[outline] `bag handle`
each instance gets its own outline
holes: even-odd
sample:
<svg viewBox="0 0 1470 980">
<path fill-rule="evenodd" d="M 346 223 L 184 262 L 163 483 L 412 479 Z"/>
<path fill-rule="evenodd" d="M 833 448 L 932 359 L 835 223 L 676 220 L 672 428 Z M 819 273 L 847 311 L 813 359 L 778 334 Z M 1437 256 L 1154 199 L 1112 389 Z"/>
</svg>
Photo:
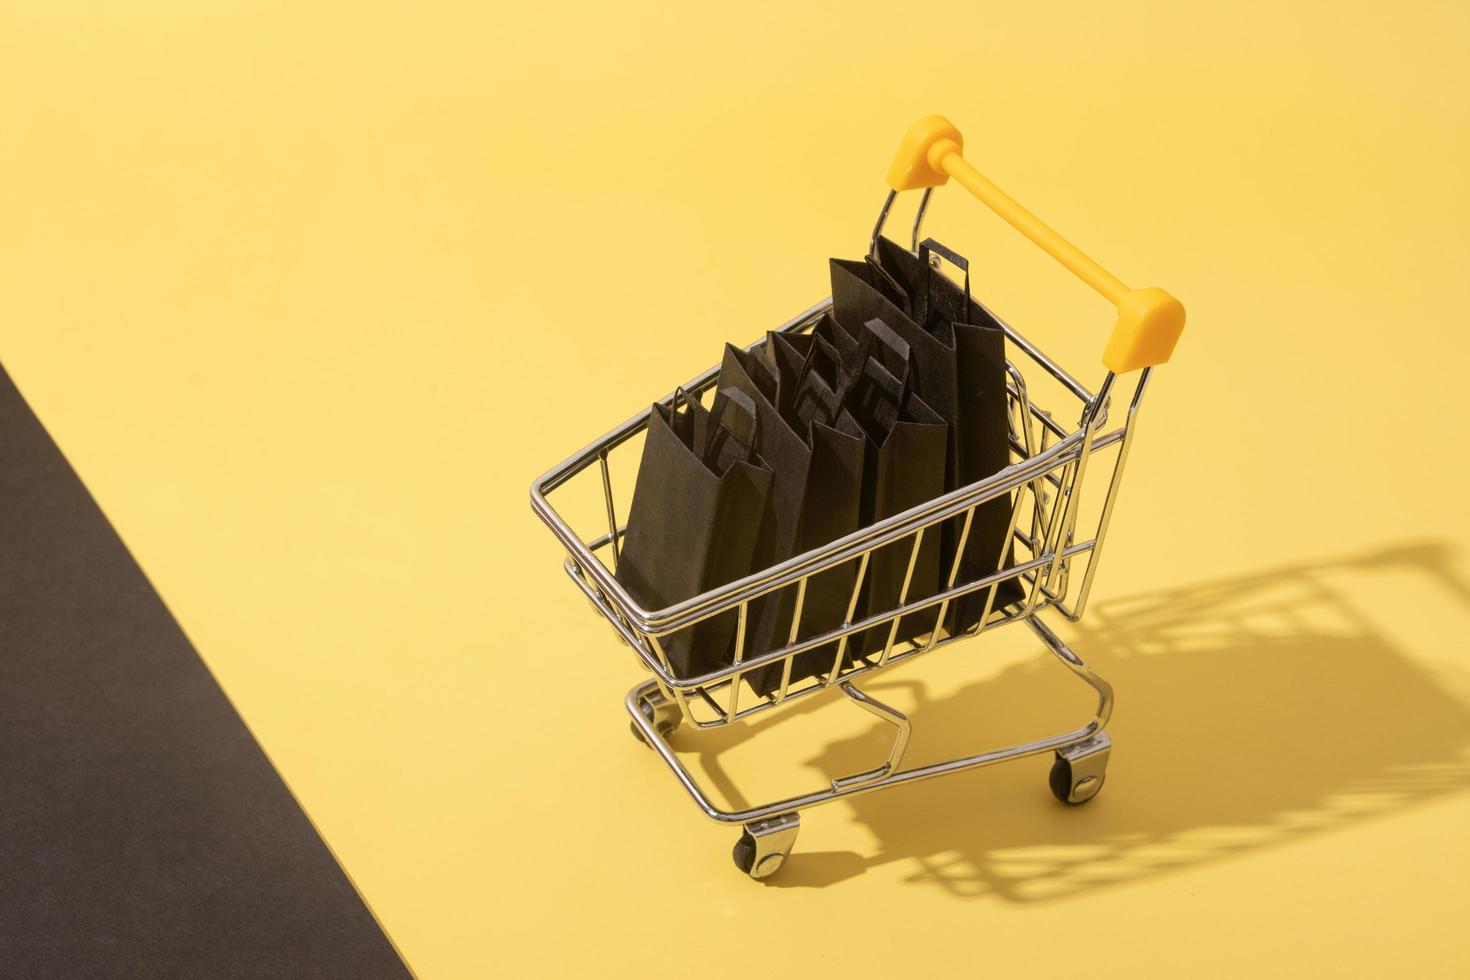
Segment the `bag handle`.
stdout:
<svg viewBox="0 0 1470 980">
<path fill-rule="evenodd" d="M 870 359 L 877 361 L 896 378 L 905 384 L 909 383 L 911 370 L 910 357 L 911 346 L 880 318 L 874 318 L 865 322 L 857 348 L 857 360 L 862 361 Z"/>
<path fill-rule="evenodd" d="M 886 176 L 892 192 L 942 186 L 952 177 L 988 207 L 1112 303 L 1119 314 L 1102 357 L 1105 366 L 1116 374 L 1167 363 L 1182 332 L 1186 317 L 1183 305 L 1166 291 L 1157 287 L 1131 288 L 1009 196 L 963 158 L 963 136 L 944 116 L 932 115 L 918 120 L 906 133 Z"/>
<path fill-rule="evenodd" d="M 926 269 L 923 301 L 925 307 L 916 321 L 923 325 L 927 320 L 932 299 L 933 279 L 939 273 L 931 258 L 931 253 L 936 253 L 963 271 L 963 286 L 965 303 L 960 322 L 968 322 L 972 301 L 969 260 L 931 237 L 920 244 L 918 254 Z"/>
<path fill-rule="evenodd" d="M 840 363 L 838 353 L 825 339 L 815 334 L 807 335 L 812 343 L 804 356 L 791 344 L 787 336 L 773 332 L 768 335 L 767 345 L 787 345 L 791 352 L 801 358 L 793 378 L 788 371 L 789 384 L 780 384 L 782 395 L 778 410 L 794 428 L 816 422 L 832 425 L 840 408 Z M 818 383 L 833 395 L 828 401 L 821 398 Z M 809 384 L 809 379 L 817 379 Z"/>
<path fill-rule="evenodd" d="M 881 445 L 894 425 L 902 418 L 907 401 L 912 392 L 911 386 L 903 379 L 897 378 L 874 357 L 865 358 L 858 374 L 853 378 L 848 390 L 844 395 L 844 402 L 853 412 L 854 417 L 870 439 Z"/>
<path fill-rule="evenodd" d="M 793 397 L 799 397 L 801 392 L 805 389 L 807 379 L 822 360 L 826 362 L 830 372 L 835 378 L 836 368 L 835 354 L 827 343 L 819 337 L 812 337 L 813 341 L 802 362 L 793 385 Z"/>
<path fill-rule="evenodd" d="M 747 462 L 755 455 L 758 443 L 760 420 L 753 400 L 746 394 L 738 389 L 731 388 L 718 390 L 710 413 L 708 434 L 702 461 L 708 464 L 711 459 L 717 459 L 727 439 L 733 438 L 745 451 L 744 458 Z M 731 405 L 735 406 L 740 417 L 731 421 L 729 409 Z M 735 425 L 740 425 L 740 430 L 735 429 Z"/>
</svg>

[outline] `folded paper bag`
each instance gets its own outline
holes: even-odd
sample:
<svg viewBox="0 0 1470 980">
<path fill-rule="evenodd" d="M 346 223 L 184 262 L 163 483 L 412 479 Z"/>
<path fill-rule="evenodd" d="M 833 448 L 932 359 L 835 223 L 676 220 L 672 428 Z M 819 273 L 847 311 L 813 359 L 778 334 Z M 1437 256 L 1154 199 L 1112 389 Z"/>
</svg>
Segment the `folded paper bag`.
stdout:
<svg viewBox="0 0 1470 980">
<path fill-rule="evenodd" d="M 910 345 L 911 382 L 920 397 L 950 425 L 944 490 L 958 489 L 995 474 L 1009 462 L 1009 431 L 1003 327 L 969 297 L 967 261 L 937 243 L 926 240 L 918 256 L 884 238 L 878 238 L 876 254 L 861 261 L 831 261 L 834 321 L 854 339 L 868 322 L 878 318 Z M 977 506 L 955 579 L 956 586 L 975 581 L 1013 563 L 1006 539 L 1013 499 L 1007 493 Z M 952 603 L 946 627 L 953 634 L 974 628 L 983 612 L 989 589 L 972 592 Z M 942 532 L 941 566 L 947 578 L 962 536 L 963 518 L 948 521 Z M 967 273 L 964 291 L 930 263 L 929 254 L 943 254 Z M 997 586 L 994 609 L 1021 599 L 1021 588 L 1013 578 Z"/>
<path fill-rule="evenodd" d="M 767 568 L 859 529 L 865 437 L 854 421 L 840 412 L 840 404 L 819 364 L 825 354 L 804 337 L 796 344 L 778 335 L 770 335 L 765 345 L 752 353 L 727 344 L 718 381 L 719 391 L 743 393 L 753 402 L 758 420 L 756 450 L 774 474 L 770 511 L 757 544 L 754 565 Z M 803 640 L 841 625 L 853 588 L 856 567 L 850 562 L 810 578 L 803 599 L 796 640 Z M 753 601 L 748 619 L 746 658 L 789 645 L 798 585 L 792 584 Z M 827 644 L 801 654 L 793 663 L 789 680 L 798 680 L 831 668 L 836 645 Z M 779 689 L 785 670 L 779 662 L 746 675 L 750 684 L 761 695 Z"/>
<path fill-rule="evenodd" d="M 710 411 L 678 390 L 671 405 L 653 405 L 616 575 L 638 604 L 649 610 L 661 609 L 747 575 L 753 570 L 757 544 L 769 514 L 774 473 L 755 451 L 760 422 L 754 404 L 745 394 L 734 390 L 719 393 Z M 729 664 L 737 618 L 730 610 L 659 638 L 673 674 L 686 679 Z"/>
<path fill-rule="evenodd" d="M 866 358 L 861 373 L 851 381 L 844 395 L 844 406 L 859 423 L 867 437 L 862 512 L 865 525 L 882 521 L 943 494 L 947 425 L 917 394 L 873 357 Z M 872 552 L 861 606 L 866 616 L 879 615 L 900 605 L 933 596 L 938 591 L 941 547 L 939 535 L 927 530 L 921 538 L 909 534 Z M 936 604 L 889 623 L 866 630 L 856 652 L 867 654 L 881 652 L 892 642 L 915 639 L 934 630 L 938 610 Z"/>
</svg>

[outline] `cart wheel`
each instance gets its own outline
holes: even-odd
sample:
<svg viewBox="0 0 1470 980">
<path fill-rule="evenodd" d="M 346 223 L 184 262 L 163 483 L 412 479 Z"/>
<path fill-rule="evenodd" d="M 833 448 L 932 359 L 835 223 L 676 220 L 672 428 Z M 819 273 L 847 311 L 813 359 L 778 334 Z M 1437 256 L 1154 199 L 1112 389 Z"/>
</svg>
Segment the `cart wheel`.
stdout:
<svg viewBox="0 0 1470 980">
<path fill-rule="evenodd" d="M 735 865 L 742 873 L 749 874 L 753 866 L 756 852 L 756 841 L 748 832 L 742 832 L 741 836 L 734 845 L 732 855 Z"/>
<path fill-rule="evenodd" d="M 783 867 L 792 850 L 799 828 L 799 815 L 793 812 L 746 825 L 732 852 L 734 863 L 741 872 L 757 880 L 771 877 Z"/>
<path fill-rule="evenodd" d="M 1050 790 L 1058 800 L 1069 805 L 1079 805 L 1094 798 L 1104 785 L 1111 744 L 1107 735 L 1099 734 L 1086 741 L 1058 750 L 1049 777 Z"/>
<path fill-rule="evenodd" d="M 656 689 L 637 699 L 638 708 L 663 739 L 668 740 L 678 728 L 681 718 L 678 707 Z M 637 741 L 646 745 L 646 740 L 637 722 L 630 721 L 630 730 Z"/>
</svg>

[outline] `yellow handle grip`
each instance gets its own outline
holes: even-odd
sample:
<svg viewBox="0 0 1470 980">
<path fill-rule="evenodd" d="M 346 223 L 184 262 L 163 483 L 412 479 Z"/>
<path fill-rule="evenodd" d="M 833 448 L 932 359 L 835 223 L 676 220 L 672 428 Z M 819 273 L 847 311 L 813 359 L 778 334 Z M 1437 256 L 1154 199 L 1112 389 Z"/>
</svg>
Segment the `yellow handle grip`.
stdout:
<svg viewBox="0 0 1470 980">
<path fill-rule="evenodd" d="M 951 176 L 997 214 L 1115 305 L 1119 317 L 1102 356 L 1106 368 L 1119 374 L 1167 362 L 1184 328 L 1185 311 L 1181 303 L 1163 289 L 1152 287 L 1132 289 L 1010 197 L 963 158 L 961 133 L 946 119 L 936 115 L 922 118 L 907 131 L 887 175 L 888 183 L 896 191 L 943 186 Z"/>
</svg>

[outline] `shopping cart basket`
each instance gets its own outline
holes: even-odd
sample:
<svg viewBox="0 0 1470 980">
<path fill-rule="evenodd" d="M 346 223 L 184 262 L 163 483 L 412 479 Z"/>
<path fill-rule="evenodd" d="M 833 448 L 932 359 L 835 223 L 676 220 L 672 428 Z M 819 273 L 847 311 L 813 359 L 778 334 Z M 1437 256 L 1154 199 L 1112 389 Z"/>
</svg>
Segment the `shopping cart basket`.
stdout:
<svg viewBox="0 0 1470 980">
<path fill-rule="evenodd" d="M 841 798 L 1026 756 L 1054 752 L 1050 789 L 1064 803 L 1080 804 L 1094 797 L 1103 784 L 1111 743 L 1105 732 L 1113 704 L 1112 688 L 1080 659 L 1039 616 L 1046 608 L 1076 622 L 1087 604 L 1152 368 L 1167 361 L 1184 325 L 1184 309 L 1161 288 L 1131 289 L 1031 214 L 965 161 L 959 132 L 942 116 L 921 119 L 906 134 L 888 175 L 889 191 L 872 236 L 875 245 L 899 191 L 923 189 L 912 236 L 915 251 L 931 192 L 951 177 L 1115 305 L 1119 316 L 1104 353 L 1105 376 L 1093 391 L 1013 328 L 1001 322 L 1007 341 L 1007 398 L 1011 463 L 999 472 L 820 547 L 663 609 L 642 609 L 615 578 L 621 536 L 614 500 L 626 499 L 633 481 L 614 487 L 612 455 L 646 429 L 651 411 L 643 411 L 546 473 L 531 488 L 532 507 L 567 549 L 566 571 L 596 610 L 635 651 L 652 678 L 632 689 L 626 699 L 634 734 L 657 752 L 702 811 L 716 822 L 744 825 L 733 854 L 738 868 L 755 878 L 766 878 L 784 865 L 799 829 L 799 810 Z M 1082 727 L 1052 737 L 937 763 L 902 769 L 911 726 L 908 717 L 859 690 L 855 680 L 964 638 L 1024 621 L 1056 657 L 1099 695 L 1096 712 Z M 884 763 L 803 795 L 734 811 L 713 802 L 668 743 L 680 725 L 702 730 L 739 722 L 831 688 L 894 728 L 894 742 Z M 893 545 L 910 548 L 909 575 L 924 537 L 941 533 L 957 535 L 956 557 L 939 592 L 909 601 L 907 577 L 895 605 L 854 618 L 870 556 Z M 710 618 L 735 614 L 734 655 L 727 666 L 693 677 L 677 676 L 664 652 L 663 638 Z M 798 641 L 806 588 L 813 578 L 848 562 L 855 566 L 855 582 L 844 625 Z M 991 574 L 961 577 L 961 559 L 977 507 L 998 497 L 1011 500 L 1007 539 L 1014 543 Z M 752 656 L 745 641 L 750 603 L 781 590 L 795 597 L 788 643 Z M 549 500 L 571 481 L 600 481 L 607 525 L 583 536 Z M 898 638 L 898 622 L 909 614 L 937 607 L 936 623 L 944 625 L 950 605 L 971 594 L 985 595 L 984 613 L 971 628 L 948 633 L 942 625 L 919 637 Z M 1111 472 L 1101 502 L 1078 532 L 1081 491 L 1093 455 L 1111 450 Z M 814 676 L 793 678 L 793 659 L 822 647 L 837 650 L 831 666 Z M 1134 378 L 1125 419 L 1109 429 L 1109 410 L 1124 375 Z M 777 329 L 792 333 L 810 330 L 832 304 L 829 298 Z M 852 636 L 886 628 L 887 642 L 881 650 L 854 657 Z M 742 678 L 779 663 L 780 686 L 761 695 Z M 692 398 L 712 391 L 718 369 L 712 369 L 679 387 Z M 1017 581 L 1022 599 L 995 603 L 999 584 Z M 1060 407 L 1043 408 L 1039 388 L 1042 381 L 1062 400 Z"/>
</svg>

